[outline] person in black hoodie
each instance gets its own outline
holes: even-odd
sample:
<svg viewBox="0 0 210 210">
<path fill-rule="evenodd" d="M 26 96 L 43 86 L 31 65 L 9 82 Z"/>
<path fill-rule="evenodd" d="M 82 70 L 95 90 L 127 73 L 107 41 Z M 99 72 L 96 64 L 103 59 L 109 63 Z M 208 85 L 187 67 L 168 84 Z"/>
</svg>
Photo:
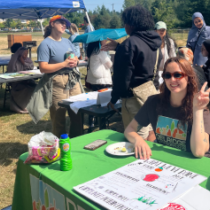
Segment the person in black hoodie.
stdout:
<svg viewBox="0 0 210 210">
<path fill-rule="evenodd" d="M 102 47 L 102 50 L 112 50 L 116 48 L 116 52 L 115 56 L 113 69 L 114 73 L 113 78 L 113 87 L 112 96 L 111 100 L 108 105 L 114 110 L 114 105 L 118 99 L 122 98 L 122 116 L 124 127 L 125 129 L 129 123 L 130 123 L 141 107 L 138 103 L 131 90 L 130 89 L 138 86 L 148 81 L 152 80 L 154 73 L 154 68 L 156 61 L 157 50 L 161 47 L 162 41 L 158 33 L 154 31 L 154 21 L 151 13 L 141 6 L 138 5 L 127 8 L 122 15 L 122 19 L 124 23 L 126 32 L 130 37 L 125 40 L 122 44 L 116 44 L 118 43 L 110 39 L 110 43 Z M 148 128 L 144 128 L 146 129 L 142 129 L 140 134 L 145 140 L 148 136 Z M 158 71 L 155 78 L 154 84 L 158 90 L 159 85 L 158 78 L 159 80 Z M 161 50 L 159 57 L 158 68 L 162 57 Z"/>
</svg>

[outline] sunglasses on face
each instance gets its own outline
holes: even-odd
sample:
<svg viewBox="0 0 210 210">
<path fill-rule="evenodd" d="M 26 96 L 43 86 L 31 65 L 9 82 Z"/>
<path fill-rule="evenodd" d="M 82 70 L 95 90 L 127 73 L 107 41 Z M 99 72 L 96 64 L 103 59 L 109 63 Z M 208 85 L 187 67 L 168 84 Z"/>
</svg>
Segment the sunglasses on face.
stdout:
<svg viewBox="0 0 210 210">
<path fill-rule="evenodd" d="M 163 73 L 162 76 L 164 79 L 170 79 L 172 77 L 176 78 L 174 79 L 179 79 L 179 80 L 186 76 L 184 73 L 180 72 L 176 72 L 172 73 L 166 72 L 167 73 Z"/>
<path fill-rule="evenodd" d="M 61 24 L 66 26 L 66 22 L 63 20 L 57 20 L 56 22 L 60 23 Z"/>
</svg>

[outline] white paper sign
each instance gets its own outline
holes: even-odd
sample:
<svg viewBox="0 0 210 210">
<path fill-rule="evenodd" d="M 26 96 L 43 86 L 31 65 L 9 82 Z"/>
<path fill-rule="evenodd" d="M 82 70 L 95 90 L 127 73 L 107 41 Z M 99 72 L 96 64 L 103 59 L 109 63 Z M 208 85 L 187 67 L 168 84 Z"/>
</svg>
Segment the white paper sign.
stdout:
<svg viewBox="0 0 210 210">
<path fill-rule="evenodd" d="M 76 191 L 108 209 L 113 210 L 117 209 L 124 210 L 156 210 L 161 207 L 172 201 L 193 187 L 207 179 L 206 177 L 197 174 L 175 166 L 159 161 L 152 159 L 147 160 L 137 160 L 127 165 L 109 173 L 83 184 L 73 187 Z"/>
<path fill-rule="evenodd" d="M 74 8 L 79 7 L 80 7 L 80 5 L 79 1 L 73 1 L 73 7 L 76 7 Z"/>
<path fill-rule="evenodd" d="M 190 190 L 179 198 L 169 203 L 165 206 L 157 210 L 210 210 L 210 191 L 207 190 L 198 185 L 197 185 Z"/>
</svg>

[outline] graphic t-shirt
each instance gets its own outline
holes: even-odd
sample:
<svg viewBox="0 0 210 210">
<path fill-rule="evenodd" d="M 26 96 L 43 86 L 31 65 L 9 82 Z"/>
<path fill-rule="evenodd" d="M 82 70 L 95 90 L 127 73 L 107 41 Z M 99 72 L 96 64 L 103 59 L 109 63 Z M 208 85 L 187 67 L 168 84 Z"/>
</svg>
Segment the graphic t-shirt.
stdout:
<svg viewBox="0 0 210 210">
<path fill-rule="evenodd" d="M 139 111 L 135 117 L 135 120 L 142 126 L 146 126 L 150 124 L 151 123 L 156 136 L 156 139 L 158 143 L 186 151 L 187 151 L 191 152 L 190 145 L 190 138 L 191 134 L 192 126 L 186 122 L 184 123 L 180 121 L 181 117 L 181 107 L 173 107 L 169 105 L 168 109 L 163 111 L 162 115 L 159 115 L 157 109 L 159 103 L 160 105 L 160 94 L 152 96 L 151 95 Z M 206 129 L 207 124 L 205 118 L 204 119 L 204 125 L 206 133 L 207 127 Z"/>
</svg>

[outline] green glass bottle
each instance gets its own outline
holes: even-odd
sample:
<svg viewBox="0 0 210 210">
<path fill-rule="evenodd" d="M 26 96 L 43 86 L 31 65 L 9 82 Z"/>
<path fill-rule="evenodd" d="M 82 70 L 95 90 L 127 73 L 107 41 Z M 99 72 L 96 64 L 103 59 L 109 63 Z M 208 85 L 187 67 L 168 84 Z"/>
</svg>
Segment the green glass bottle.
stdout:
<svg viewBox="0 0 210 210">
<path fill-rule="evenodd" d="M 60 170 L 63 171 L 68 171 L 72 169 L 72 161 L 70 151 L 71 151 L 71 147 L 70 138 L 69 139 L 68 134 L 62 134 L 61 137 L 60 142 L 59 142 L 61 154 L 60 165 Z"/>
</svg>

